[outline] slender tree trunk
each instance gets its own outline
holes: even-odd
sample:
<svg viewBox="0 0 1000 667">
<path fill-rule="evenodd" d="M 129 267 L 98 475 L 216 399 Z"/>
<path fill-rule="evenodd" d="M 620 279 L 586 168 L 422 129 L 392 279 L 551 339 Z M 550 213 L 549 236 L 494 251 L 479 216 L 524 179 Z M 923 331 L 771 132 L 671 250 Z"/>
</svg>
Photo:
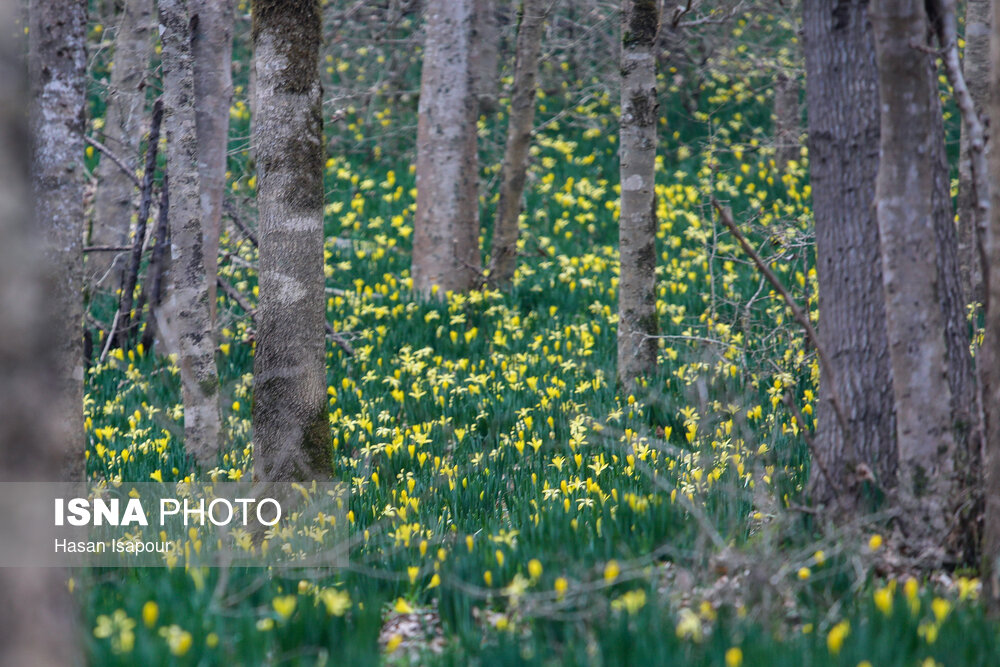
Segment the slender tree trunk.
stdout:
<svg viewBox="0 0 1000 667">
<path fill-rule="evenodd" d="M 520 8 L 513 87 L 506 145 L 501 172 L 501 182 L 492 243 L 489 276 L 490 283 L 495 286 L 505 286 L 511 282 L 516 266 L 519 227 L 518 223 L 525 184 L 535 111 L 536 82 L 545 16 L 545 9 L 542 0 L 522 0 Z"/>
<path fill-rule="evenodd" d="M 115 49 L 104 124 L 104 142 L 134 173 L 141 163 L 140 146 L 145 105 L 145 79 L 152 50 L 153 0 L 128 0 L 124 3 L 115 39 Z M 95 200 L 94 216 L 90 236 L 90 245 L 123 246 L 127 244 L 134 208 L 135 183 L 106 155 L 97 167 L 98 185 Z M 88 254 L 86 267 L 89 284 L 113 290 L 121 285 L 116 284 L 128 259 L 126 253 L 98 252 Z"/>
<path fill-rule="evenodd" d="M 416 175 L 418 192 L 411 274 L 415 291 L 425 296 L 436 294 L 441 299 L 448 290 L 465 291 L 473 287 L 480 278 L 478 180 L 476 108 L 472 67 L 474 0 L 429 0 L 426 7 L 427 24 L 418 114 L 417 157 Z"/>
<path fill-rule="evenodd" d="M 981 225 L 978 218 L 968 146 L 969 140 L 968 132 L 964 123 L 961 130 L 959 167 L 958 228 L 959 258 L 964 299 L 966 303 L 984 302 L 982 266 L 978 247 L 981 242 L 977 230 Z M 963 65 L 965 80 L 978 113 L 983 118 L 989 94 L 990 0 L 966 0 L 965 45 Z"/>
<path fill-rule="evenodd" d="M 786 170 L 790 161 L 799 159 L 800 149 L 800 133 L 801 115 L 799 101 L 799 82 L 794 78 L 781 71 L 775 78 L 774 104 L 775 140 L 776 146 L 775 161 L 778 171 L 782 173 Z"/>
<path fill-rule="evenodd" d="M 191 47 L 191 21 L 187 0 L 158 0 L 161 26 L 162 54 L 164 117 L 168 163 L 172 187 L 169 220 L 172 249 L 172 285 L 166 307 L 174 317 L 185 414 L 185 449 L 204 465 L 210 465 L 216 461 L 220 444 L 219 385 L 215 359 L 204 266 L 198 164 L 198 139 L 196 131 L 194 81 Z"/>
<path fill-rule="evenodd" d="M 83 124 L 86 5 L 85 1 L 33 3 L 30 10 L 30 52 L 34 101 L 35 162 L 32 166 L 27 123 L 29 99 L 22 41 L 13 36 L 23 34 L 23 23 L 15 22 L 20 3 L 0 3 L 0 100 L 0 214 L 0 440 L 0 482 L 57 480 L 69 454 L 82 473 L 83 422 L 82 379 L 73 373 L 83 365 L 79 347 L 71 341 L 82 342 L 81 318 L 66 318 L 65 307 L 80 317 L 80 283 L 68 283 L 67 272 L 80 281 L 80 240 L 83 234 L 82 218 L 66 215 L 81 209 Z M 66 587 L 67 571 L 56 568 L 0 568 L 0 586 L 7 603 L 0 605 L 0 664 L 58 667 L 83 663 L 75 620 L 75 605 Z M 51 528 L 17 521 L 17 512 L 5 518 L 4 540 L 18 540 L 20 534 L 31 535 Z M 36 179 L 37 209 L 32 211 L 30 171 Z M 54 156 L 43 154 L 43 150 L 57 150 Z"/>
<path fill-rule="evenodd" d="M 331 471 L 331 438 L 326 400 L 323 193 L 322 91 L 319 76 L 319 53 L 322 36 L 319 0 L 253 0 L 253 34 L 257 75 L 254 138 L 258 179 L 259 297 L 254 375 L 254 410 L 255 476 L 261 480 L 278 481 L 328 477 Z"/>
<path fill-rule="evenodd" d="M 231 72 L 233 17 L 233 0 L 210 0 L 200 4 L 193 30 L 192 48 L 194 60 L 197 135 L 199 152 L 200 199 L 204 241 L 204 259 L 210 312 L 213 323 L 216 315 L 216 283 L 222 208 L 226 179 L 229 121 L 229 111 L 233 92 Z"/>
<path fill-rule="evenodd" d="M 854 508 L 862 501 L 862 465 L 867 466 L 882 488 L 891 489 L 895 485 L 896 451 L 892 387 L 879 238 L 874 202 L 879 160 L 879 98 L 875 49 L 867 11 L 868 0 L 819 0 L 803 3 L 804 46 L 807 72 L 806 89 L 809 124 L 809 150 L 819 286 L 820 341 L 834 371 L 834 377 L 821 376 L 817 442 L 819 462 L 812 466 L 810 485 L 813 500 L 838 512 L 834 502 L 839 494 L 842 507 Z M 847 433 L 842 432 L 831 402 L 835 395 L 840 402 L 849 426 Z M 825 469 L 834 479 L 821 473 Z"/>
<path fill-rule="evenodd" d="M 66 444 L 67 457 L 63 469 L 65 478 L 82 480 L 85 443 L 83 423 L 83 337 L 82 260 L 84 177 L 81 161 L 84 144 L 86 71 L 86 3 L 81 0 L 61 0 L 50 2 L 33 2 L 30 7 L 29 44 L 29 71 L 33 89 L 30 115 L 33 135 L 32 174 L 36 204 L 36 220 L 46 238 L 46 262 L 59 277 L 48 296 L 57 307 L 52 324 L 60 334 L 54 344 L 58 357 L 62 384 L 51 402 L 51 411 L 63 416 L 60 441 Z"/>
<path fill-rule="evenodd" d="M 987 256 L 985 281 L 987 302 L 984 340 L 979 359 L 985 420 L 985 481 L 984 485 L 985 511 L 983 531 L 982 560 L 984 591 L 988 608 L 994 614 L 1000 613 L 1000 188 L 994 187 L 990 189 L 990 220 L 985 241 Z M 991 84 L 989 88 L 988 109 L 991 127 L 1000 127 L 1000 33 L 994 31 L 990 38 Z M 1000 183 L 1000 151 L 992 150 L 988 152 L 990 176 L 993 183 Z M 993 26 L 1000 26 L 1000 0 L 992 0 Z"/>
<path fill-rule="evenodd" d="M 659 25 L 658 4 L 652 0 L 623 0 L 622 9 L 620 156 L 621 201 L 619 227 L 620 264 L 618 337 L 617 344 L 618 379 L 628 389 L 633 389 L 637 377 L 655 369 L 657 350 L 657 326 L 655 280 L 656 253 L 655 248 L 656 228 L 655 173 L 658 109 L 654 47 Z"/>
<path fill-rule="evenodd" d="M 958 549 L 954 516 L 959 499 L 962 456 L 969 440 L 970 410 L 974 395 L 957 262 L 957 251 L 948 186 L 940 105 L 932 57 L 913 48 L 928 40 L 929 27 L 924 5 L 903 0 L 875 0 L 871 13 L 876 40 L 881 110 L 880 162 L 875 196 L 882 249 L 882 263 L 897 425 L 898 483 L 900 522 L 909 545 L 931 565 L 951 557 Z"/>
<path fill-rule="evenodd" d="M 473 0 L 475 13 L 472 40 L 472 65 L 474 81 L 473 86 L 477 102 L 477 115 L 488 114 L 497 110 L 499 93 L 499 52 L 500 32 L 497 17 L 496 0 Z"/>
</svg>

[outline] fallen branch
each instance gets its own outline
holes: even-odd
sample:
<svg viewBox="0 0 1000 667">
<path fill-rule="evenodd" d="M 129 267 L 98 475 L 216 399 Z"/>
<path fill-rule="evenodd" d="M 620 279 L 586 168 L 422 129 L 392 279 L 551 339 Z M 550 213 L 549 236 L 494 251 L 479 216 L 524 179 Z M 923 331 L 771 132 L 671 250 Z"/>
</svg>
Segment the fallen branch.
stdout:
<svg viewBox="0 0 1000 667">
<path fill-rule="evenodd" d="M 256 235 L 241 219 L 234 204 L 228 200 L 223 203 L 223 207 L 227 215 L 237 227 L 252 244 L 255 247 L 259 247 L 259 242 Z"/>
<path fill-rule="evenodd" d="M 723 222 L 737 240 L 744 251 L 753 261 L 758 269 L 781 296 L 792 313 L 793 317 L 802 327 L 807 337 L 817 353 L 822 372 L 829 380 L 830 400 L 836 414 L 840 426 L 845 437 L 850 433 L 847 420 L 841 406 L 836 390 L 835 375 L 821 344 L 817 333 L 808 317 L 781 282 L 761 258 L 737 227 L 730 212 L 712 196 L 711 202 Z"/>
<path fill-rule="evenodd" d="M 141 187 L 140 181 L 124 162 L 105 145 L 99 141 L 91 137 L 87 136 L 85 142 L 97 149 L 115 163 L 120 169 L 132 182 L 137 187 Z"/>
</svg>

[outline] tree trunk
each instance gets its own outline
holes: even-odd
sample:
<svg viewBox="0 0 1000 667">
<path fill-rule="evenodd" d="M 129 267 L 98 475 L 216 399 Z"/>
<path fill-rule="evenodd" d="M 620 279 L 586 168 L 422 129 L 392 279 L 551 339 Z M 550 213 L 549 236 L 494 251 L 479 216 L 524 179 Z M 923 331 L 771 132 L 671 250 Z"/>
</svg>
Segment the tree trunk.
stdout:
<svg viewBox="0 0 1000 667">
<path fill-rule="evenodd" d="M 932 56 L 914 49 L 914 45 L 926 43 L 930 29 L 923 4 L 900 0 L 878 0 L 872 3 L 871 15 L 876 41 L 881 111 L 880 161 L 876 191 L 876 208 L 882 247 L 883 279 L 896 411 L 900 523 L 909 546 L 932 566 L 950 558 L 958 551 L 955 514 L 960 498 L 963 453 L 969 440 L 970 406 L 974 399 L 965 320 L 958 274 L 956 242 L 950 204 L 940 105 Z"/>
<path fill-rule="evenodd" d="M 775 162 L 779 173 L 784 173 L 790 161 L 799 159 L 800 151 L 800 131 L 801 115 L 799 101 L 799 82 L 792 76 L 780 71 L 775 78 L 774 103 L 774 137 L 776 145 Z"/>
<path fill-rule="evenodd" d="M 983 583 L 987 606 L 994 615 L 1000 612 L 1000 188 L 990 188 L 990 220 L 985 241 L 987 256 L 985 281 L 986 285 L 986 312 L 984 340 L 979 359 L 985 422 L 985 475 L 984 486 L 985 508 L 982 553 Z M 1000 34 L 993 31 L 990 42 L 991 78 L 988 101 L 990 124 L 995 128 L 1000 126 Z M 988 151 L 991 181 L 998 184 L 1000 175 L 1000 151 Z M 1000 27 L 1000 0 L 992 0 L 992 24 Z"/>
<path fill-rule="evenodd" d="M 429 0 L 426 9 L 427 23 L 418 114 L 417 157 L 416 175 L 418 192 L 411 274 L 415 291 L 425 296 L 437 295 L 441 299 L 446 291 L 467 291 L 480 279 L 478 179 L 476 112 L 472 67 L 473 0 Z"/>
<path fill-rule="evenodd" d="M 134 174 L 141 162 L 140 145 L 145 105 L 145 79 L 152 50 L 153 0 L 128 0 L 124 4 L 115 38 L 114 65 L 111 74 L 103 132 L 103 141 Z M 127 246 L 134 208 L 135 184 L 109 157 L 103 156 L 97 170 L 98 183 L 89 245 Z M 127 262 L 127 253 L 96 252 L 88 254 L 86 267 L 89 284 L 114 291 L 120 286 L 118 280 Z"/>
<path fill-rule="evenodd" d="M 67 457 L 63 467 L 63 477 L 76 480 L 83 477 L 83 454 L 85 447 L 83 420 L 83 336 L 82 261 L 84 177 L 81 159 L 84 148 L 86 69 L 86 3 L 81 0 L 61 0 L 57 2 L 33 2 L 30 9 L 29 44 L 29 75 L 33 86 L 30 117 L 33 123 L 32 179 L 36 204 L 36 222 L 42 228 L 46 241 L 46 261 L 58 277 L 49 296 L 56 308 L 52 324 L 59 333 L 53 344 L 59 360 L 61 387 L 52 397 L 50 411 L 63 416 L 60 441 L 66 444 Z"/>
<path fill-rule="evenodd" d="M 229 121 L 229 111 L 233 92 L 231 72 L 233 17 L 233 0 L 211 0 L 200 4 L 193 30 L 192 50 L 194 61 L 197 134 L 199 153 L 200 201 L 202 220 L 206 282 L 211 319 L 215 322 L 216 306 L 216 282 L 222 209 L 226 179 Z"/>
<path fill-rule="evenodd" d="M 499 79 L 499 52 L 500 32 L 497 17 L 497 8 L 495 0 L 473 0 L 475 14 L 472 39 L 472 67 L 474 80 L 473 87 L 477 102 L 477 115 L 490 114 L 497 110 L 500 84 Z"/>
<path fill-rule="evenodd" d="M 964 299 L 966 303 L 984 302 L 982 266 L 979 246 L 981 242 L 977 230 L 980 226 L 972 181 L 972 169 L 969 156 L 967 128 L 963 122 L 961 132 L 959 166 L 958 228 L 959 258 Z M 989 95 L 990 0 L 966 0 L 965 45 L 963 68 L 966 83 L 978 113 L 983 117 Z"/>
<path fill-rule="evenodd" d="M 323 192 L 322 92 L 319 76 L 319 53 L 322 37 L 320 8 L 318 0 L 253 0 L 253 35 L 257 76 L 254 138 L 258 179 L 259 297 L 254 375 L 253 416 L 256 478 L 271 482 L 327 477 L 331 472 L 331 438 L 326 400 Z"/>
<path fill-rule="evenodd" d="M 162 52 L 164 119 L 171 187 L 169 222 L 172 247 L 171 288 L 165 308 L 173 317 L 178 350 L 184 408 L 185 449 L 204 465 L 212 465 L 216 460 L 220 444 L 219 387 L 215 358 L 203 257 L 198 160 L 198 138 L 196 133 L 194 82 L 191 48 L 191 22 L 187 0 L 159 0 Z M 160 317 L 157 324 L 162 332 L 164 318 Z"/>
<path fill-rule="evenodd" d="M 655 369 L 657 351 L 657 327 L 655 277 L 656 202 L 654 190 L 658 111 L 656 83 L 656 61 L 654 52 L 659 20 L 657 3 L 652 0 L 623 0 L 622 9 L 620 156 L 621 201 L 619 227 L 620 268 L 617 353 L 618 379 L 630 391 L 634 388 L 636 378 Z"/>
<path fill-rule="evenodd" d="M 518 222 L 525 183 L 535 112 L 536 82 L 546 10 L 541 0 L 522 0 L 517 39 L 515 68 L 506 146 L 501 172 L 502 176 L 492 242 L 489 280 L 492 286 L 505 286 L 511 282 L 516 266 L 519 226 Z"/>
<path fill-rule="evenodd" d="M 24 33 L 18 3 L 0 3 L 0 97 L 0 216 L 0 455 L 0 482 L 56 481 L 71 461 L 71 476 L 83 477 L 82 318 L 81 269 L 83 154 L 86 1 L 77 0 L 30 4 L 29 65 L 34 90 L 29 101 L 22 40 L 14 36 Z M 0 587 L 8 603 L 0 606 L 0 664 L 51 667 L 82 664 L 75 606 L 66 586 L 68 572 L 58 568 L 0 568 Z M 17 512 L 5 517 L 4 540 L 16 540 L 53 527 L 17 521 Z M 28 118 L 33 120 L 34 147 L 29 144 Z M 32 211 L 32 179 L 38 204 Z"/>
<path fill-rule="evenodd" d="M 834 377 L 821 376 L 818 410 L 817 464 L 812 466 L 810 486 L 814 502 L 832 506 L 837 497 L 846 510 L 857 506 L 862 500 L 861 464 L 870 470 L 881 487 L 891 489 L 895 484 L 896 450 L 892 387 L 878 227 L 873 203 L 879 162 L 879 99 L 875 49 L 867 11 L 868 0 L 819 0 L 803 4 L 804 46 L 807 72 L 806 89 L 809 124 L 809 150 L 819 286 L 820 341 L 834 371 Z M 831 403 L 837 396 L 849 426 L 847 434 L 842 431 Z"/>
</svg>

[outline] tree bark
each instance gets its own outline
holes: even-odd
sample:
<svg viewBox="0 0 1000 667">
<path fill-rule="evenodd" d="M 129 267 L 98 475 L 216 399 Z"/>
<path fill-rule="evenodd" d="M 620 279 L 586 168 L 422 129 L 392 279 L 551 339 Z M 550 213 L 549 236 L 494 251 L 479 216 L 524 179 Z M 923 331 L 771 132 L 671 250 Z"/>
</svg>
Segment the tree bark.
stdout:
<svg viewBox="0 0 1000 667">
<path fill-rule="evenodd" d="M 222 210 L 226 179 L 229 121 L 229 111 L 233 92 L 231 68 L 233 23 L 234 19 L 233 0 L 211 0 L 200 4 L 193 30 L 192 50 L 194 59 L 196 119 L 199 153 L 200 201 L 204 239 L 204 260 L 210 312 L 213 323 L 216 315 L 216 282 Z"/>
<path fill-rule="evenodd" d="M 489 272 L 490 285 L 505 286 L 511 282 L 516 267 L 519 220 L 527 170 L 535 112 L 536 82 L 546 10 L 541 0 L 521 0 L 514 77 L 506 145 L 501 171 L 502 175 L 493 234 Z"/>
<path fill-rule="evenodd" d="M 631 392 L 638 377 L 654 370 L 657 356 L 657 324 L 655 282 L 656 250 L 655 160 L 657 137 L 658 105 L 656 85 L 656 62 L 654 48 L 659 25 L 658 4 L 652 0 L 623 0 L 622 9 L 620 156 L 621 200 L 619 226 L 620 270 L 617 350 L 618 380 Z"/>
<path fill-rule="evenodd" d="M 174 319 L 175 337 L 178 349 L 184 408 L 185 449 L 203 465 L 211 465 L 216 461 L 220 444 L 219 387 L 215 358 L 204 265 L 198 165 L 198 139 L 196 131 L 194 81 L 191 47 L 191 19 L 187 0 L 159 0 L 158 7 L 162 27 L 162 64 L 164 88 L 164 123 L 167 146 L 167 160 L 172 188 L 169 215 L 172 257 L 170 293 L 165 307 Z M 163 331 L 164 317 L 159 317 L 158 326 Z"/>
<path fill-rule="evenodd" d="M 990 219 L 985 241 L 987 258 L 985 281 L 986 285 L 986 313 L 984 339 L 979 358 L 983 403 L 985 415 L 985 469 L 984 492 L 985 502 L 982 552 L 982 578 L 987 607 L 994 616 L 1000 611 L 1000 188 L 990 188 Z M 989 88 L 988 109 L 991 127 L 1000 127 L 1000 35 L 994 30 L 990 40 L 991 83 Z M 993 150 L 988 152 L 991 181 L 996 184 L 1000 175 L 1000 151 Z M 1000 27 L 1000 0 L 992 0 L 992 24 Z"/>
<path fill-rule="evenodd" d="M 959 168 L 958 225 L 959 258 L 964 299 L 966 303 L 984 302 L 983 275 L 979 245 L 981 241 L 977 230 L 986 222 L 979 220 L 972 180 L 972 168 L 969 155 L 969 134 L 964 122 L 961 130 Z M 966 0 L 965 47 L 963 63 L 964 77 L 977 112 L 984 118 L 989 92 L 990 10 L 990 0 Z"/>
<path fill-rule="evenodd" d="M 103 141 L 124 163 L 133 174 L 141 163 L 140 147 L 142 122 L 145 108 L 145 79 L 152 50 L 153 0 L 127 0 L 123 6 L 115 40 L 114 58 L 103 128 Z M 97 168 L 98 186 L 95 199 L 93 220 L 89 245 L 127 246 L 134 208 L 135 185 L 131 179 L 105 155 Z M 127 255 L 122 253 L 100 252 L 89 254 L 86 265 L 87 279 L 91 285 L 113 290 L 121 285 L 116 284 L 127 261 Z"/>
<path fill-rule="evenodd" d="M 820 461 L 811 468 L 810 491 L 814 501 L 842 513 L 834 503 L 839 489 L 842 508 L 851 509 L 861 504 L 864 491 L 860 466 L 867 466 L 882 488 L 891 489 L 895 484 L 896 452 L 892 386 L 878 226 L 873 205 L 879 161 L 879 98 L 875 49 L 865 0 L 819 0 L 803 4 L 804 46 L 807 72 L 806 89 L 809 124 L 809 150 L 819 287 L 819 338 L 834 371 L 833 377 L 821 376 L 816 443 Z M 841 429 L 831 402 L 834 395 L 840 402 L 849 427 L 846 433 Z M 824 468 L 834 477 L 831 481 L 821 473 Z"/>
<path fill-rule="evenodd" d="M 970 406 L 974 398 L 965 319 L 958 276 L 957 252 L 948 185 L 940 105 L 932 56 L 913 47 L 927 42 L 930 31 L 924 5 L 903 0 L 876 0 L 872 5 L 871 17 L 876 39 L 881 111 L 880 162 L 876 190 L 876 208 L 882 247 L 883 276 L 897 428 L 898 488 L 901 526 L 911 548 L 931 566 L 953 558 L 959 548 L 958 524 L 953 518 L 960 500 L 963 455 L 969 442 Z"/>
<path fill-rule="evenodd" d="M 319 76 L 319 53 L 322 35 L 318 0 L 253 0 L 253 35 L 257 76 L 254 137 L 258 181 L 259 287 L 253 409 L 255 477 L 268 482 L 322 478 L 331 474 L 331 438 L 326 400 L 323 192 L 322 92 Z"/>
<path fill-rule="evenodd" d="M 60 333 L 53 343 L 62 370 L 60 389 L 54 394 L 50 410 L 63 417 L 59 441 L 66 444 L 67 457 L 62 468 L 64 478 L 82 479 L 85 444 L 83 422 L 83 338 L 82 259 L 84 178 L 81 160 L 84 147 L 86 69 L 86 4 L 80 0 L 61 0 L 57 2 L 33 2 L 29 11 L 29 73 L 33 88 L 31 106 L 33 144 L 32 169 L 37 223 L 43 230 L 46 241 L 45 260 L 58 276 L 49 297 L 56 308 L 52 325 Z"/>
<path fill-rule="evenodd" d="M 423 295 L 443 298 L 446 291 L 465 291 L 473 287 L 480 277 L 477 134 L 476 127 L 476 104 L 472 66 L 474 0 L 429 0 L 426 9 L 427 24 L 418 114 L 417 157 L 416 177 L 418 189 L 412 265 L 413 290 Z"/>
<path fill-rule="evenodd" d="M 29 11 L 29 66 L 33 88 L 29 97 L 25 66 L 19 3 L 0 3 L 0 98 L 0 269 L 0 482 L 56 481 L 61 477 L 83 477 L 82 303 L 81 280 L 83 153 L 86 1 L 32 2 Z M 74 602 L 66 587 L 68 572 L 57 568 L 0 568 L 0 587 L 9 603 L 0 606 L 0 664 L 51 667 L 82 664 Z M 5 541 L 52 529 L 8 517 Z M 32 207 L 32 184 L 37 203 Z"/>
<path fill-rule="evenodd" d="M 500 31 L 497 16 L 496 0 L 473 0 L 475 13 L 472 40 L 472 67 L 474 80 L 473 87 L 477 102 L 477 115 L 490 114 L 497 110 L 500 84 L 499 79 L 499 51 Z"/>
<path fill-rule="evenodd" d="M 778 171 L 783 174 L 790 161 L 799 159 L 800 149 L 800 133 L 801 115 L 799 101 L 799 82 L 794 78 L 781 71 L 775 78 L 774 103 L 774 118 L 775 126 L 774 139 L 776 144 L 775 161 Z"/>
</svg>

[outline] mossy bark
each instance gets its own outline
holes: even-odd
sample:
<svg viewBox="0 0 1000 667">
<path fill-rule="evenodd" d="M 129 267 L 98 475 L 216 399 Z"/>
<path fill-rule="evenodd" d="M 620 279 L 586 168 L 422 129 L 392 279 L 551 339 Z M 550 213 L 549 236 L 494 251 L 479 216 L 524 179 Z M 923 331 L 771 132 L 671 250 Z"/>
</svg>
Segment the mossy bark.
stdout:
<svg viewBox="0 0 1000 667">
<path fill-rule="evenodd" d="M 319 52 L 321 41 L 320 4 L 314 0 L 257 0 L 253 3 L 256 80 L 253 142 L 258 176 L 259 296 L 254 374 L 254 473 L 257 480 L 284 481 L 326 478 L 331 474 L 331 434 L 328 419 L 326 385 L 323 202 L 323 152 Z"/>
<path fill-rule="evenodd" d="M 876 189 L 876 209 L 881 242 L 883 276 L 897 429 L 898 487 L 901 526 L 914 552 L 932 566 L 955 559 L 961 538 L 955 516 L 960 499 L 963 456 L 967 453 L 974 393 L 966 323 L 958 274 L 957 249 L 948 184 L 941 111 L 933 56 L 914 52 L 913 45 L 928 37 L 929 23 L 923 4 L 900 0 L 878 0 L 872 3 L 871 18 L 875 36 L 881 113 L 880 160 Z"/>
<path fill-rule="evenodd" d="M 474 0 L 430 0 L 426 7 L 426 34 L 418 115 L 416 180 L 418 189 L 411 274 L 414 290 L 423 295 L 443 298 L 446 290 L 465 291 L 476 285 L 480 276 L 477 133 L 476 122 L 477 108 L 472 67 Z"/>
<path fill-rule="evenodd" d="M 158 313 L 158 328 L 162 333 L 171 330 L 178 354 L 184 406 L 185 449 L 203 465 L 210 466 L 216 463 L 220 444 L 220 425 L 218 381 L 205 272 L 201 217 L 198 137 L 196 127 L 193 59 L 191 49 L 191 33 L 192 21 L 187 0 L 159 0 L 158 6 L 161 23 L 164 117 L 170 185 L 169 221 L 172 256 L 170 293 L 162 311 L 169 313 L 170 323 Z"/>
<path fill-rule="evenodd" d="M 545 16 L 545 4 L 538 0 L 524 0 L 521 4 L 517 41 L 515 68 L 505 152 L 501 169 L 501 183 L 493 233 L 488 281 L 494 286 L 507 286 L 511 281 L 516 268 L 519 219 L 526 177 L 535 111 L 536 82 Z"/>
<path fill-rule="evenodd" d="M 144 84 L 153 47 L 154 8 L 152 0 L 128 0 L 123 5 L 116 33 L 111 76 L 107 93 L 107 107 L 103 129 L 103 141 L 134 173 L 141 163 L 140 148 L 146 93 Z M 90 245 L 105 246 L 122 246 L 127 244 L 132 218 L 135 212 L 135 185 L 110 158 L 103 156 L 97 169 L 98 185 L 95 198 L 94 216 L 90 233 Z M 121 286 L 121 275 L 127 264 L 127 252 L 98 252 L 87 254 L 86 275 L 90 285 L 112 291 Z"/>
<path fill-rule="evenodd" d="M 620 264 L 617 357 L 618 381 L 629 391 L 634 390 L 637 378 L 655 370 L 657 353 L 656 276 L 656 232 L 655 163 L 659 114 L 656 83 L 656 60 L 654 50 L 659 24 L 657 4 L 651 0 L 623 0 L 622 11 L 620 162 L 621 203 L 619 225 Z"/>
<path fill-rule="evenodd" d="M 216 285 L 222 206 L 225 191 L 230 107 L 233 92 L 231 70 L 233 18 L 233 0 L 209 0 L 199 3 L 197 13 L 193 16 L 192 45 L 195 78 L 196 118 L 199 153 L 200 202 L 202 219 L 205 273 L 211 319 L 215 322 L 216 302 Z"/>
</svg>

